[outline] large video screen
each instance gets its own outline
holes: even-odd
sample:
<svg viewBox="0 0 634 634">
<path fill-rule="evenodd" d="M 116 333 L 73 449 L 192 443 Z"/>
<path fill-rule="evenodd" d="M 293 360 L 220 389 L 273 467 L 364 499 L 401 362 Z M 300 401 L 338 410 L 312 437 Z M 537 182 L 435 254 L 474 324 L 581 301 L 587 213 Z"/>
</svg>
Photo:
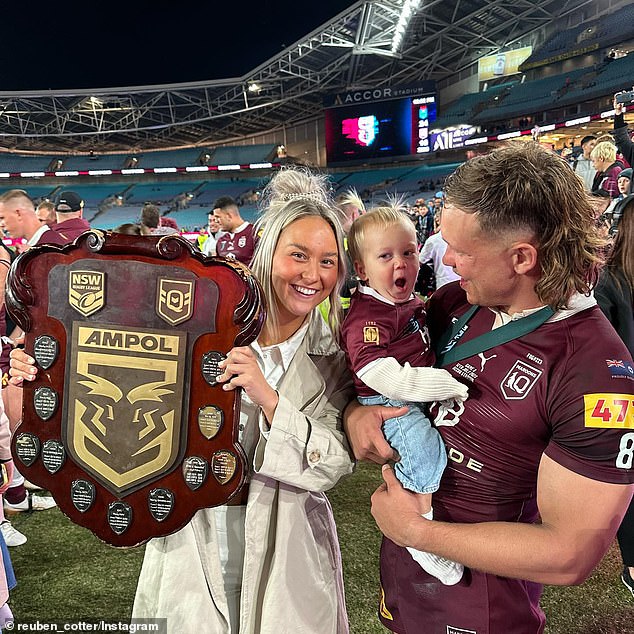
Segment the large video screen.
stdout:
<svg viewBox="0 0 634 634">
<path fill-rule="evenodd" d="M 404 156 L 429 152 L 429 126 L 436 118 L 436 106 L 434 96 L 427 96 L 373 102 L 330 108 L 325 111 L 325 125 L 327 158 L 328 164 L 334 164 L 352 161 L 369 161 L 386 157 Z"/>
</svg>

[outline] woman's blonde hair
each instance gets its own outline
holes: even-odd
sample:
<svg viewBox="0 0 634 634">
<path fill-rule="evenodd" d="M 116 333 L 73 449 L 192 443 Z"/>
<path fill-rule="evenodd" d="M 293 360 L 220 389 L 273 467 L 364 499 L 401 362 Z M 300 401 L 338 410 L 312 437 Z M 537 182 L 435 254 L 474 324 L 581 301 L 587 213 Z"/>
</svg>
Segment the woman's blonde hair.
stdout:
<svg viewBox="0 0 634 634">
<path fill-rule="evenodd" d="M 509 233 L 530 232 L 536 242 L 540 275 L 534 290 L 541 301 L 555 309 L 564 308 L 574 292 L 588 294 L 598 278 L 606 242 L 595 227 L 595 214 L 581 180 L 574 175 L 566 161 L 551 151 L 531 142 L 516 142 L 485 155 L 476 157 L 462 164 L 447 180 L 445 186 L 446 202 L 466 213 L 474 213 L 483 232 L 495 238 Z"/>
<path fill-rule="evenodd" d="M 262 212 L 256 224 L 256 232 L 259 238 L 251 265 L 252 270 L 262 286 L 267 303 L 267 327 L 276 334 L 279 327 L 279 313 L 272 281 L 272 268 L 273 258 L 282 232 L 295 221 L 308 217 L 319 217 L 326 221 L 332 229 L 336 239 L 338 251 L 337 261 L 338 265 L 337 283 L 329 295 L 329 308 L 328 321 L 334 333 L 338 333 L 338 329 L 341 321 L 341 307 L 339 291 L 346 276 L 346 269 L 343 242 L 343 233 L 338 213 L 331 196 L 329 183 L 326 176 L 311 173 L 308 169 L 286 168 L 276 173 L 265 189 L 261 200 Z"/>
</svg>

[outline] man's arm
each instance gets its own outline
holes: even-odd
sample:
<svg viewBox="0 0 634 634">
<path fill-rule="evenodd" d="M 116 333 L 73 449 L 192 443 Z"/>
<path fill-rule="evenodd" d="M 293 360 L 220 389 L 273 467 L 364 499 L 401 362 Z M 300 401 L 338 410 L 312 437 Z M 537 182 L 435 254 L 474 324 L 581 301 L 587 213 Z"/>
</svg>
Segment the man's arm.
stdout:
<svg viewBox="0 0 634 634">
<path fill-rule="evenodd" d="M 397 544 L 434 553 L 478 570 L 498 575 L 557 585 L 572 585 L 582 583 L 589 575 L 611 544 L 632 496 L 634 485 L 616 485 L 592 480 L 568 470 L 544 455 L 540 464 L 538 476 L 538 505 L 542 521 L 539 525 L 508 522 L 490 522 L 471 524 L 456 524 L 426 520 L 419 515 L 414 494 L 404 491 L 389 467 L 384 466 L 385 483 L 372 495 L 372 513 L 384 534 Z"/>
<path fill-rule="evenodd" d="M 634 145 L 629 136 L 627 125 L 624 119 L 625 108 L 623 104 L 617 103 L 615 94 L 613 104 L 615 110 L 614 123 L 614 141 L 620 153 L 624 156 L 630 165 L 634 159 Z"/>
</svg>

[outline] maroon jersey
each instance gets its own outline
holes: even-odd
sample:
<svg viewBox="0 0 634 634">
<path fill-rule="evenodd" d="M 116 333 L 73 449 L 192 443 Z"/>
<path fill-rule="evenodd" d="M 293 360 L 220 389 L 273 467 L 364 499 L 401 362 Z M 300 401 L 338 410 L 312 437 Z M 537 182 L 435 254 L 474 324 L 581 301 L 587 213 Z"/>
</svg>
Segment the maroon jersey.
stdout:
<svg viewBox="0 0 634 634">
<path fill-rule="evenodd" d="M 435 423 L 447 447 L 449 460 L 438 492 L 434 494 L 435 519 L 467 523 L 494 521 L 533 522 L 537 519 L 536 486 L 538 468 L 542 453 L 573 472 L 596 480 L 626 484 L 634 481 L 634 365 L 629 353 L 592 299 L 580 298 L 589 305 L 584 310 L 558 313 L 534 332 L 444 367 L 471 387 L 468 401 L 453 407 L 435 405 L 432 409 Z M 445 587 L 414 564 L 406 551 L 385 539 L 382 547 L 381 578 L 385 595 L 380 614 L 385 626 L 400 634 L 418 633 L 423 622 L 425 634 L 459 632 L 533 634 L 543 631 L 545 618 L 539 607 L 541 585 L 467 570 L 460 584 Z M 464 292 L 454 283 L 434 293 L 427 313 L 434 340 L 469 308 Z M 495 314 L 483 307 L 474 315 L 457 346 L 491 330 Z"/>
<path fill-rule="evenodd" d="M 254 225 L 245 222 L 241 230 L 234 233 L 227 232 L 222 234 L 218 239 L 216 245 L 216 249 L 217 255 L 237 260 L 247 265 L 249 265 L 253 256 L 255 245 L 255 238 Z"/>
<path fill-rule="evenodd" d="M 50 228 L 61 237 L 61 244 L 69 244 L 74 241 L 77 237 L 91 228 L 89 223 L 83 218 L 76 217 L 57 223 Z M 44 239 L 39 242 L 43 243 Z"/>
<path fill-rule="evenodd" d="M 430 341 L 425 322 L 425 313 L 422 301 L 415 297 L 402 304 L 395 304 L 384 298 L 370 287 L 360 286 L 352 296 L 350 308 L 346 316 L 342 329 L 342 343 L 350 369 L 353 374 L 357 396 L 372 396 L 378 393 L 366 386 L 356 374 L 374 360 L 392 356 L 403 366 L 406 362 L 413 366 L 433 366 L 436 357 L 430 347 Z"/>
</svg>

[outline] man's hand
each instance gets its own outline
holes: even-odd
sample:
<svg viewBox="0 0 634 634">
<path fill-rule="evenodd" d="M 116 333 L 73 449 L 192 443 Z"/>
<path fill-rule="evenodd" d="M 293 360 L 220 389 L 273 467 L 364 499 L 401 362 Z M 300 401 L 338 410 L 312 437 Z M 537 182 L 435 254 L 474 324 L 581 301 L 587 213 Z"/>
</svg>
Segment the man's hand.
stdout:
<svg viewBox="0 0 634 634">
<path fill-rule="evenodd" d="M 384 483 L 380 485 L 371 498 L 372 505 L 371 512 L 381 532 L 392 541 L 400 546 L 411 546 L 416 536 L 420 539 L 420 533 L 424 525 L 428 521 L 421 516 L 419 495 L 405 490 L 396 477 L 391 467 L 387 464 L 382 467 Z"/>
<path fill-rule="evenodd" d="M 354 400 L 347 408 L 344 414 L 344 429 L 356 459 L 371 461 L 381 465 L 390 460 L 396 461 L 400 458 L 385 439 L 382 429 L 383 422 L 390 418 L 406 415 L 408 407 L 397 408 L 380 406 L 363 406 Z"/>
<path fill-rule="evenodd" d="M 615 114 L 619 115 L 624 113 L 624 104 L 620 103 L 617 102 L 616 98 L 619 93 L 620 95 L 620 91 L 614 95 L 613 101 L 613 105 L 615 112 Z"/>
</svg>

